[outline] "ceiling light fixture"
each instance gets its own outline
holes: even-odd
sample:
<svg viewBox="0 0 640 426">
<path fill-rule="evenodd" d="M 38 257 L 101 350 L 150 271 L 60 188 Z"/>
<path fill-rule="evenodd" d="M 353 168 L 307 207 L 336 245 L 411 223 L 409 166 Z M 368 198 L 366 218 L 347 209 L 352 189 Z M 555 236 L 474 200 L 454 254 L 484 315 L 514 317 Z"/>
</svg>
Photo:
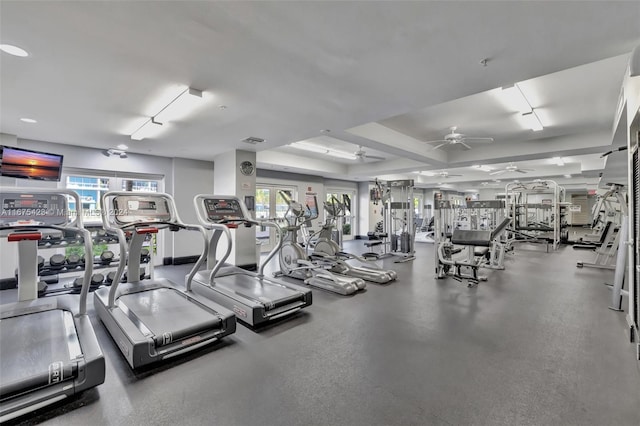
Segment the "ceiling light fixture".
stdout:
<svg viewBox="0 0 640 426">
<path fill-rule="evenodd" d="M 533 111 L 527 113 L 523 113 L 521 116 L 522 120 L 528 128 L 529 128 L 534 131 L 539 131 L 543 130 L 543 127 L 538 117 L 535 112 L 536 111 L 531 110 Z"/>
<path fill-rule="evenodd" d="M 128 148 L 128 146 L 124 144 L 120 144 L 116 147 L 120 150 L 127 150 Z"/>
<path fill-rule="evenodd" d="M 196 108 L 201 105 L 204 99 L 203 92 L 189 87 L 184 90 L 175 98 L 155 115 L 149 119 L 130 135 L 132 140 L 140 140 L 157 136 L 163 129 L 162 125 L 172 121 L 176 121 L 184 118 Z"/>
<path fill-rule="evenodd" d="M 543 130 L 543 127 L 533 108 L 517 84 L 511 86 L 502 88 L 502 94 L 509 107 L 520 112 L 521 113 L 520 117 L 525 126 L 534 131 L 538 131 Z"/>
<path fill-rule="evenodd" d="M 551 159 L 556 165 L 560 166 L 564 166 L 565 164 L 564 160 L 560 157 L 555 157 Z"/>
<path fill-rule="evenodd" d="M 127 154 L 125 151 L 111 148 L 108 149 L 102 152 L 105 156 L 109 157 L 116 156 L 122 159 L 127 158 Z"/>
<path fill-rule="evenodd" d="M 38 122 L 34 119 L 30 118 L 20 118 L 20 121 L 31 124 L 37 123 Z"/>
<path fill-rule="evenodd" d="M 342 158 L 346 159 L 355 160 L 357 159 L 353 153 L 349 153 L 341 151 L 330 149 L 317 145 L 306 142 L 296 142 L 288 145 L 294 148 L 306 151 L 324 154 L 338 158 Z"/>
<path fill-rule="evenodd" d="M 0 44 L 0 50 L 11 55 L 21 57 L 25 57 L 29 56 L 29 53 L 23 49 L 17 46 L 8 44 Z"/>
<path fill-rule="evenodd" d="M 490 172 L 491 171 L 495 169 L 489 166 L 483 165 L 472 165 L 471 167 L 475 169 L 481 170 L 486 172 Z"/>
<path fill-rule="evenodd" d="M 146 138 L 154 138 L 162 132 L 162 123 L 157 122 L 152 118 L 147 121 L 135 131 L 130 136 L 132 140 L 142 140 Z"/>
<path fill-rule="evenodd" d="M 564 177 L 566 178 L 570 178 L 573 176 L 570 174 L 565 174 Z"/>
</svg>

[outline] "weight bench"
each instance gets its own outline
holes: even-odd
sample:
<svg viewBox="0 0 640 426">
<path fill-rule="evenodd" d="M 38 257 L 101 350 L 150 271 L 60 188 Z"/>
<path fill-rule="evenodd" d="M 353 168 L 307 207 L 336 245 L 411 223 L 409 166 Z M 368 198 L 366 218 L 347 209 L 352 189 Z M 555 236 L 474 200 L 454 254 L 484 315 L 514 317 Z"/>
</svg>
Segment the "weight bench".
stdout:
<svg viewBox="0 0 640 426">
<path fill-rule="evenodd" d="M 486 280 L 486 277 L 478 277 L 478 269 L 482 266 L 494 269 L 503 269 L 502 262 L 504 254 L 504 249 L 498 239 L 507 228 L 511 221 L 511 218 L 505 218 L 493 231 L 477 230 L 462 230 L 458 229 L 454 230 L 451 236 L 451 244 L 468 247 L 469 251 L 467 260 L 455 260 L 450 258 L 451 255 L 461 251 L 462 250 L 451 247 L 447 247 L 447 253 L 443 245 L 438 248 L 440 262 L 453 268 L 453 277 L 460 280 L 465 279 L 469 280 L 469 286 L 477 285 L 480 280 Z M 465 267 L 471 269 L 471 275 L 466 275 L 462 273 L 461 269 Z M 485 258 L 487 262 L 484 263 L 477 258 Z M 445 277 L 441 274 L 438 274 L 440 278 Z"/>
<path fill-rule="evenodd" d="M 367 235 L 370 241 L 365 242 L 364 245 L 365 247 L 369 248 L 369 251 L 362 254 L 362 257 L 366 259 L 376 259 L 380 257 L 383 253 L 377 253 L 373 251 L 372 247 L 381 246 L 384 244 L 383 238 L 385 238 L 389 235 L 387 233 L 375 232 L 368 232 Z"/>
</svg>

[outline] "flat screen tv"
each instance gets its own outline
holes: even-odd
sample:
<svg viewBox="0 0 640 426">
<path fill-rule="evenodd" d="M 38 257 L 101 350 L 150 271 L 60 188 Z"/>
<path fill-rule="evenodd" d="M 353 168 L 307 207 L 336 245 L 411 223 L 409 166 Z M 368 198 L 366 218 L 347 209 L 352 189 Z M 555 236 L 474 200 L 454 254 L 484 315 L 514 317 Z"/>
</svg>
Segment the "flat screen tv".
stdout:
<svg viewBox="0 0 640 426">
<path fill-rule="evenodd" d="M 48 181 L 60 181 L 62 169 L 63 155 L 42 152 L 29 150 L 10 146 L 0 145 L 0 176 L 10 177 L 24 179 L 28 179 Z"/>
</svg>

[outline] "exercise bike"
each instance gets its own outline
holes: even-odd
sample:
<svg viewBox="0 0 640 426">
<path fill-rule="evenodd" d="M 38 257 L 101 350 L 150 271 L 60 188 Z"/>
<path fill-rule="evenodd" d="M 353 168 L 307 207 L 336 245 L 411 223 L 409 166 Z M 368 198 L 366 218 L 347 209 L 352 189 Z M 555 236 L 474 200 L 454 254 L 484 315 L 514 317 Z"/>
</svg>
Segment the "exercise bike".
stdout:
<svg viewBox="0 0 640 426">
<path fill-rule="evenodd" d="M 366 284 L 363 279 L 334 274 L 329 270 L 337 265 L 335 261 L 311 259 L 307 256 L 305 249 L 298 242 L 298 234 L 304 222 L 318 218 L 318 212 L 315 206 L 306 206 L 294 201 L 283 191 L 278 192 L 289 207 L 285 216 L 288 225 L 283 227 L 282 244 L 279 254 L 280 271 L 276 272 L 274 276 L 286 276 L 304 280 L 305 284 L 344 295 L 349 295 L 365 288 Z"/>
</svg>

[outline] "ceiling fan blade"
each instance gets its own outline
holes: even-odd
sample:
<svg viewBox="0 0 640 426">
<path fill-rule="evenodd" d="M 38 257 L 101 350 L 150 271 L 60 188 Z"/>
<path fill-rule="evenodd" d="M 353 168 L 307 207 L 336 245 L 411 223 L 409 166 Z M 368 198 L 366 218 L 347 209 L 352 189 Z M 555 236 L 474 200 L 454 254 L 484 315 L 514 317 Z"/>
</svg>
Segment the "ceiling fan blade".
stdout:
<svg viewBox="0 0 640 426">
<path fill-rule="evenodd" d="M 380 161 L 382 160 L 386 160 L 386 158 L 377 156 L 369 155 L 364 155 L 364 158 L 376 160 Z"/>
<path fill-rule="evenodd" d="M 449 140 L 443 139 L 439 140 L 433 140 L 429 141 L 425 141 L 423 142 L 429 144 L 433 143 L 436 143 L 449 142 Z"/>
<path fill-rule="evenodd" d="M 532 172 L 536 170 L 534 169 L 521 168 L 517 170 L 521 170 L 527 172 Z"/>
<path fill-rule="evenodd" d="M 523 169 L 514 169 L 513 171 L 520 173 L 527 174 L 525 173 L 529 173 L 525 170 Z"/>
<path fill-rule="evenodd" d="M 502 174 L 508 171 L 506 170 L 497 170 L 499 171 L 490 172 L 489 175 L 497 175 Z"/>
<path fill-rule="evenodd" d="M 471 146 L 467 145 L 464 141 L 460 141 L 459 144 L 463 146 L 468 150 L 471 150 L 472 149 Z"/>
<path fill-rule="evenodd" d="M 495 141 L 494 140 L 494 139 L 490 137 L 466 137 L 463 139 L 467 142 L 486 142 L 486 143 Z"/>
<path fill-rule="evenodd" d="M 431 148 L 431 150 L 434 150 L 444 146 L 449 145 L 449 143 L 447 142 L 443 143 L 441 143 L 441 144 Z"/>
</svg>

